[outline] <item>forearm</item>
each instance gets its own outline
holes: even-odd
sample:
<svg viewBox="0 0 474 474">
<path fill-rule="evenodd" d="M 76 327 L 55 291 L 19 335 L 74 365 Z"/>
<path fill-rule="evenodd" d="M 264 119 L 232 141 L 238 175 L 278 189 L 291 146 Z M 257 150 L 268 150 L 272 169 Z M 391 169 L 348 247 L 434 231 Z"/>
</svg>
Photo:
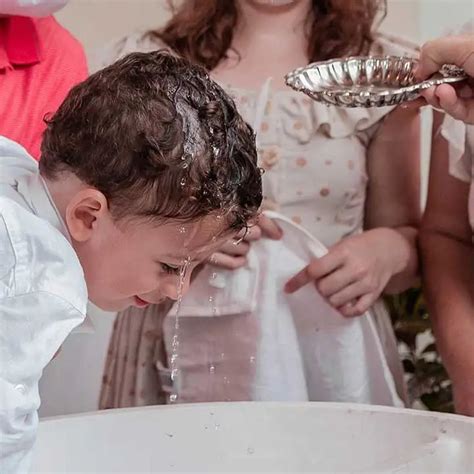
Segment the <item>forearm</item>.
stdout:
<svg viewBox="0 0 474 474">
<path fill-rule="evenodd" d="M 392 233 L 392 243 L 387 251 L 393 254 L 395 268 L 394 273 L 383 292 L 387 294 L 398 294 L 414 286 L 418 283 L 419 271 L 419 257 L 417 247 L 418 231 L 415 227 L 407 226 L 386 229 Z"/>
<path fill-rule="evenodd" d="M 469 378 L 474 392 L 474 247 L 466 242 L 429 230 L 421 233 L 420 240 L 424 272 L 424 288 L 434 332 L 441 355 L 449 373 L 454 382 L 465 385 Z"/>
</svg>

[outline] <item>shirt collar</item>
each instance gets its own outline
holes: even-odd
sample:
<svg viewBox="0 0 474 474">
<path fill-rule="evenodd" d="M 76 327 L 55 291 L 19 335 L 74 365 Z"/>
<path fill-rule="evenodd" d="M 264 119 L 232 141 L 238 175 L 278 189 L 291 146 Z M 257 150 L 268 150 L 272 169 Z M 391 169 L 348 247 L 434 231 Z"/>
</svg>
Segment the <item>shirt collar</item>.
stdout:
<svg viewBox="0 0 474 474">
<path fill-rule="evenodd" d="M 71 239 L 67 227 L 60 214 L 51 196 L 47 186 L 39 172 L 38 162 L 31 157 L 21 145 L 0 136 L 0 185 L 5 185 L 12 190 L 13 196 L 22 200 L 35 215 L 45 220 L 60 232 L 71 242 Z"/>
<path fill-rule="evenodd" d="M 42 54 L 40 41 L 35 20 L 27 17 L 12 16 L 0 20 L 0 69 L 11 68 L 15 66 L 25 66 L 37 64 L 42 60 Z"/>
<path fill-rule="evenodd" d="M 18 190 L 22 195 L 23 197 L 32 208 L 37 216 L 49 222 L 52 226 L 58 230 L 71 242 L 71 238 L 68 229 L 53 200 L 45 182 L 39 173 L 28 176 L 24 183 L 19 182 L 18 186 Z"/>
</svg>

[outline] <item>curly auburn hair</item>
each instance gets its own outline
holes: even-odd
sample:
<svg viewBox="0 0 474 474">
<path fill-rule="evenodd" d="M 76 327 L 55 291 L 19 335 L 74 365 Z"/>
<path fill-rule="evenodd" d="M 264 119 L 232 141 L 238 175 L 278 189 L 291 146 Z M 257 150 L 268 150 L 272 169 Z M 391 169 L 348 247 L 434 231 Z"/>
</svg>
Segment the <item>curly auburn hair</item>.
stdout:
<svg viewBox="0 0 474 474">
<path fill-rule="evenodd" d="M 236 0 L 182 0 L 178 3 L 172 0 L 168 0 L 173 13 L 171 20 L 161 29 L 149 32 L 149 35 L 159 38 L 174 51 L 211 71 L 224 59 L 232 44 L 234 30 L 239 20 L 239 11 Z M 307 52 L 309 62 L 324 60 L 351 55 L 367 54 L 372 44 L 374 24 L 378 18 L 382 19 L 386 11 L 386 0 L 312 0 L 310 13 L 307 20 L 308 41 Z"/>
<path fill-rule="evenodd" d="M 40 173 L 48 179 L 59 179 L 62 172 L 71 172 L 84 182 L 102 192 L 108 200 L 111 212 L 117 219 L 131 217 L 146 217 L 159 220 L 191 221 L 210 214 L 225 215 L 230 229 L 240 230 L 256 215 L 262 199 L 261 173 L 258 167 L 254 133 L 249 125 L 240 117 L 233 102 L 217 84 L 211 80 L 203 68 L 162 50 L 149 53 L 133 53 L 93 75 L 72 89 L 54 116 L 48 120 L 41 148 Z"/>
</svg>

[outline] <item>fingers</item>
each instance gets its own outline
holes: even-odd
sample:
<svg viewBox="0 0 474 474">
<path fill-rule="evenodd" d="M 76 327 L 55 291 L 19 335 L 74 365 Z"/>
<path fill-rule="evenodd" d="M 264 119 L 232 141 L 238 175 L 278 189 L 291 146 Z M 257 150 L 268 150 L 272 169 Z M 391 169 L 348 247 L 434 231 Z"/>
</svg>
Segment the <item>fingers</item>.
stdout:
<svg viewBox="0 0 474 474">
<path fill-rule="evenodd" d="M 284 292 L 292 294 L 310 282 L 317 280 L 337 269 L 343 262 L 339 253 L 330 253 L 319 259 L 314 260 L 285 284 Z"/>
<path fill-rule="evenodd" d="M 371 289 L 365 280 L 359 280 L 347 286 L 338 292 L 329 297 L 328 300 L 331 305 L 336 308 L 340 308 L 351 302 L 368 293 Z"/>
<path fill-rule="evenodd" d="M 348 303 L 341 308 L 339 310 L 343 316 L 348 317 L 356 317 L 361 316 L 367 311 L 368 311 L 375 301 L 376 299 L 375 295 L 369 293 L 364 295 L 358 299 L 355 303 L 352 302 Z"/>
<path fill-rule="evenodd" d="M 259 240 L 262 236 L 262 232 L 261 228 L 257 225 L 252 226 L 248 228 L 248 229 L 245 234 L 244 239 L 246 242 L 250 242 Z"/>
<path fill-rule="evenodd" d="M 430 87 L 429 89 L 425 89 L 421 94 L 428 103 L 429 104 L 433 107 L 437 109 L 441 109 L 438 98 L 436 94 L 436 87 Z"/>
<path fill-rule="evenodd" d="M 247 260 L 245 256 L 233 256 L 229 255 L 219 252 L 212 254 L 209 260 L 209 263 L 217 267 L 226 269 L 230 270 L 234 270 L 242 267 L 246 264 Z"/>
<path fill-rule="evenodd" d="M 317 288 L 320 294 L 326 298 L 330 299 L 329 298 L 342 290 L 357 280 L 357 277 L 346 268 L 343 267 L 321 279 L 317 284 Z"/>
<path fill-rule="evenodd" d="M 271 219 L 263 214 L 260 214 L 258 221 L 258 225 L 262 231 L 262 235 L 266 237 L 271 239 L 278 240 L 283 236 L 282 232 L 278 225 Z"/>
<path fill-rule="evenodd" d="M 419 79 L 424 80 L 440 69 L 445 64 L 453 64 L 463 68 L 468 75 L 474 78 L 474 37 L 470 35 L 454 36 L 441 38 L 428 42 L 422 47 L 417 72 Z"/>
<path fill-rule="evenodd" d="M 237 244 L 238 241 L 230 241 L 225 243 L 222 247 L 219 248 L 219 252 L 225 254 L 232 256 L 246 256 L 250 249 L 250 245 L 247 241 L 243 241 Z"/>
<path fill-rule="evenodd" d="M 472 90 L 471 93 L 471 97 L 467 97 L 463 98 L 463 94 L 467 93 L 461 89 L 458 94 L 453 87 L 447 84 L 445 84 L 436 88 L 436 96 L 442 109 L 447 113 L 456 119 L 459 120 L 470 123 L 474 123 L 474 101 L 472 97 Z"/>
</svg>

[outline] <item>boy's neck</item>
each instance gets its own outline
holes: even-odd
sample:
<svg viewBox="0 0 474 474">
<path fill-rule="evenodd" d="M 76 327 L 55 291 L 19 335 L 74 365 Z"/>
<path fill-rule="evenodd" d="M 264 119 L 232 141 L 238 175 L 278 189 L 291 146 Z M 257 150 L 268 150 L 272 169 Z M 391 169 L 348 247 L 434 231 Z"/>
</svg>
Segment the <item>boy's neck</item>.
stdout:
<svg viewBox="0 0 474 474">
<path fill-rule="evenodd" d="M 61 179 L 52 180 L 42 176 L 42 178 L 47 188 L 54 205 L 66 226 L 66 209 L 72 198 L 78 191 L 84 188 L 84 185 L 77 177 L 70 173 L 64 173 Z"/>
</svg>

